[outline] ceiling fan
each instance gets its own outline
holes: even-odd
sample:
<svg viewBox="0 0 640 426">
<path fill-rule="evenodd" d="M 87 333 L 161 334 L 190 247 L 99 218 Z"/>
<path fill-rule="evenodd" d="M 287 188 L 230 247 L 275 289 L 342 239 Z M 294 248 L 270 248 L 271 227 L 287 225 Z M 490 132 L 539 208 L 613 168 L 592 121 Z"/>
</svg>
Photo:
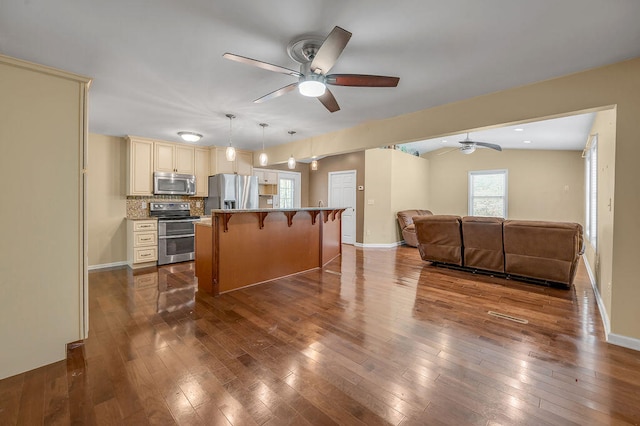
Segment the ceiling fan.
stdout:
<svg viewBox="0 0 640 426">
<path fill-rule="evenodd" d="M 283 87 L 255 100 L 254 103 L 261 103 L 280 96 L 297 89 L 303 96 L 315 97 L 332 113 L 341 109 L 327 85 L 365 87 L 396 87 L 399 81 L 398 77 L 357 74 L 328 74 L 353 34 L 337 26 L 336 26 L 324 40 L 320 37 L 314 36 L 305 36 L 290 43 L 287 48 L 290 57 L 300 64 L 300 72 L 258 60 L 230 53 L 224 53 L 224 58 L 271 71 L 297 77 L 298 81 Z"/>
<path fill-rule="evenodd" d="M 478 147 L 492 149 L 498 151 L 502 151 L 501 146 L 496 144 L 486 142 L 474 141 L 469 138 L 469 134 L 468 132 L 465 139 L 458 142 L 462 145 L 460 147 L 447 151 L 443 152 L 437 155 L 442 155 L 450 152 L 459 150 L 464 154 L 472 154 Z"/>
</svg>

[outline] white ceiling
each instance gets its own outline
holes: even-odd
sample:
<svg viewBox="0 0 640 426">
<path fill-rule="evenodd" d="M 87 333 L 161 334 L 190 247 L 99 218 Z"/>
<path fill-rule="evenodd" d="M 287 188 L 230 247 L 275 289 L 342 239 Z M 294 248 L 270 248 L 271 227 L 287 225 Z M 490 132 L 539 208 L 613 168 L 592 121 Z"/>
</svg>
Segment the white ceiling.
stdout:
<svg viewBox="0 0 640 426">
<path fill-rule="evenodd" d="M 200 145 L 227 144 L 229 123 L 224 113 L 234 113 L 234 145 L 253 150 L 261 147 L 261 121 L 269 124 L 264 137 L 267 146 L 290 141 L 287 130 L 296 130 L 295 140 L 354 126 L 362 122 L 395 116 L 499 90 L 640 56 L 640 1 L 634 0 L 485 0 L 405 0 L 401 2 L 341 0 L 266 0 L 262 1 L 176 0 L 1 0 L 0 5 L 0 53 L 93 77 L 89 100 L 90 132 L 121 136 L 128 134 L 177 141 L 177 132 L 185 130 L 204 134 Z M 226 51 L 295 69 L 298 65 L 287 56 L 286 44 L 303 33 L 328 34 L 336 24 L 354 33 L 332 72 L 388 75 L 401 77 L 398 88 L 367 88 L 331 87 L 342 109 L 331 115 L 317 100 L 305 98 L 295 92 L 259 105 L 251 101 L 296 80 L 292 77 L 273 73 L 221 58 Z"/>
<path fill-rule="evenodd" d="M 470 132 L 468 136 L 473 141 L 487 142 L 500 145 L 502 149 L 566 150 L 583 150 L 586 144 L 588 136 L 596 113 L 588 113 L 558 118 Z M 463 133 L 409 143 L 400 145 L 413 154 L 416 150 L 420 154 L 444 148 L 461 148 L 459 141 L 466 140 L 467 134 Z"/>
</svg>

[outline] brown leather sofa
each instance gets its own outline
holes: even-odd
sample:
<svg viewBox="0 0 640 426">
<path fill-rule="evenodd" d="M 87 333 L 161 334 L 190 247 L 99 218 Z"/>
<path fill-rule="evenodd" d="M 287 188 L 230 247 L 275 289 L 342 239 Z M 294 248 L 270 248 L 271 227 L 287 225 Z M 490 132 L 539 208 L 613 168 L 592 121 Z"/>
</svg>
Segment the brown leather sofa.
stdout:
<svg viewBox="0 0 640 426">
<path fill-rule="evenodd" d="M 445 265 L 449 265 L 472 271 L 484 272 L 511 278 L 544 283 L 557 283 L 570 286 L 574 280 L 580 255 L 583 253 L 583 229 L 579 223 L 517 220 L 504 220 L 499 218 L 479 217 L 465 217 L 442 215 L 433 215 L 414 218 L 419 251 L 423 260 Z"/>
<path fill-rule="evenodd" d="M 432 215 L 432 211 L 426 210 L 415 209 L 413 210 L 406 210 L 397 212 L 397 217 L 400 228 L 402 232 L 403 238 L 406 244 L 417 248 L 418 243 L 416 235 L 415 227 L 413 221 L 413 217 L 418 216 Z"/>
</svg>

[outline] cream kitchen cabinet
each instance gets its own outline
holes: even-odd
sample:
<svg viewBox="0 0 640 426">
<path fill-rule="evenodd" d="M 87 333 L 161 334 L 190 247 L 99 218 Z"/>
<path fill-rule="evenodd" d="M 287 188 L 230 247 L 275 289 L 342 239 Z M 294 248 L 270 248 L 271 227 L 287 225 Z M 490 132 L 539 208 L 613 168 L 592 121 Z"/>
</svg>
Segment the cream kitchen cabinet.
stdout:
<svg viewBox="0 0 640 426">
<path fill-rule="evenodd" d="M 196 187 L 196 192 L 195 196 L 200 197 L 208 197 L 208 179 L 210 167 L 209 166 L 209 157 L 210 153 L 208 148 L 195 148 L 195 165 Z"/>
<path fill-rule="evenodd" d="M 254 152 L 236 149 L 236 159 L 233 161 L 227 161 L 225 153 L 226 153 L 226 147 L 212 147 L 210 155 L 210 175 L 224 173 L 247 175 L 253 175 L 253 153 Z"/>
<path fill-rule="evenodd" d="M 258 179 L 258 184 L 278 184 L 278 172 L 274 170 L 260 169 L 254 169 L 254 174 Z"/>
<path fill-rule="evenodd" d="M 180 144 L 176 144 L 164 142 L 154 142 L 154 171 L 163 172 L 170 172 L 188 174 L 195 174 L 195 151 L 194 147 Z"/>
<path fill-rule="evenodd" d="M 127 219 L 127 255 L 128 265 L 133 269 L 144 267 L 152 266 L 157 263 L 158 255 L 158 243 L 157 220 L 151 219 Z"/>
<path fill-rule="evenodd" d="M 153 172 L 154 142 L 148 139 L 135 137 L 127 137 L 127 168 L 126 181 L 127 195 L 136 196 L 150 196 L 153 192 Z"/>
</svg>

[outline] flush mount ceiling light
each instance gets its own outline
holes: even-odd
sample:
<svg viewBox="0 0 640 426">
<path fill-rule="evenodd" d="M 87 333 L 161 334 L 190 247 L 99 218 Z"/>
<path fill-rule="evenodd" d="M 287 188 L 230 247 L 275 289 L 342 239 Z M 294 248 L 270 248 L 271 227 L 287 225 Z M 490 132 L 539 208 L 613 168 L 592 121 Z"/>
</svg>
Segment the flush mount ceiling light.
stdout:
<svg viewBox="0 0 640 426">
<path fill-rule="evenodd" d="M 203 136 L 200 134 L 194 132 L 182 131 L 177 133 L 184 141 L 189 142 L 196 142 L 200 140 Z"/>
<path fill-rule="evenodd" d="M 262 151 L 260 155 L 259 156 L 259 164 L 262 166 L 266 166 L 268 163 L 268 157 L 265 151 L 264 138 L 265 140 L 265 128 L 269 125 L 266 123 L 262 123 L 258 124 L 262 127 Z"/>
<path fill-rule="evenodd" d="M 523 143 L 526 144 L 530 144 L 531 142 L 531 140 L 524 140 Z"/>
<path fill-rule="evenodd" d="M 227 161 L 234 161 L 236 157 L 236 153 L 235 149 L 232 145 L 232 121 L 235 117 L 235 115 L 231 114 L 226 114 L 226 117 L 229 118 L 230 125 L 229 138 L 229 146 L 226 148 L 225 155 Z"/>
<path fill-rule="evenodd" d="M 522 128 L 515 128 L 514 131 L 519 132 L 521 132 L 525 130 Z"/>
<path fill-rule="evenodd" d="M 287 162 L 287 165 L 289 169 L 295 169 L 296 165 L 296 161 L 292 154 L 291 155 Z M 290 130 L 292 131 L 288 131 L 291 137 L 292 140 L 293 136 L 293 135 L 297 132 Z"/>
</svg>

